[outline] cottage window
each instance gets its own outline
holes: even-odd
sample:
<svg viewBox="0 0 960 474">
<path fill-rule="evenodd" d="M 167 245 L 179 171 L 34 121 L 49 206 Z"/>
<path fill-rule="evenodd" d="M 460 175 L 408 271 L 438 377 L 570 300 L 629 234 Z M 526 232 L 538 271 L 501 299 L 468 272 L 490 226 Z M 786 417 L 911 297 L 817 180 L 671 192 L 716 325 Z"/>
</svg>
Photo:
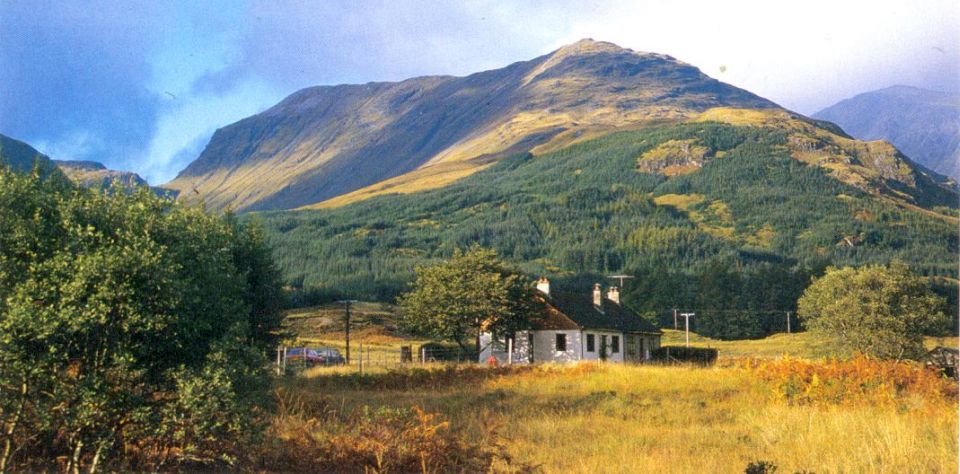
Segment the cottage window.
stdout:
<svg viewBox="0 0 960 474">
<path fill-rule="evenodd" d="M 587 334 L 586 339 L 586 343 L 587 347 L 586 348 L 587 352 L 595 352 L 595 335 L 593 334 Z"/>
<path fill-rule="evenodd" d="M 565 352 L 567 347 L 566 340 L 566 334 L 556 334 L 556 351 L 561 352 Z"/>
<path fill-rule="evenodd" d="M 614 353 L 619 353 L 620 349 L 620 340 L 619 336 L 612 336 L 611 339 L 611 352 Z"/>
</svg>

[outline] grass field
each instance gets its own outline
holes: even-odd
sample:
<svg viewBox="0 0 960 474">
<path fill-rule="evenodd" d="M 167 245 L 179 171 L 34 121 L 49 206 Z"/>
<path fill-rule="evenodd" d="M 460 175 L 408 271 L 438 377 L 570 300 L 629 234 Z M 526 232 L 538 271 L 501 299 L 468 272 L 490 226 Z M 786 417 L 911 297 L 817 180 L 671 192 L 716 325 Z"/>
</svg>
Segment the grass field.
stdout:
<svg viewBox="0 0 960 474">
<path fill-rule="evenodd" d="M 319 451 L 299 447 L 294 456 L 315 451 L 312 459 L 331 458 L 355 471 L 368 466 L 372 472 L 404 470 L 388 463 L 406 450 L 414 453 L 455 451 L 459 457 L 473 449 L 503 453 L 493 464 L 501 471 L 584 472 L 743 472 L 749 464 L 764 461 L 778 466 L 777 472 L 956 472 L 958 468 L 956 385 L 931 377 L 915 366 L 889 366 L 926 380 L 915 388 L 878 368 L 854 366 L 840 370 L 846 362 L 804 362 L 834 355 L 830 343 L 810 333 L 777 334 L 761 340 L 719 341 L 691 334 L 691 346 L 719 348 L 722 361 L 714 368 L 582 364 L 570 366 L 502 367 L 415 365 L 408 367 L 369 367 L 361 377 L 355 367 L 315 368 L 285 379 L 278 394 L 284 401 L 272 427 L 278 439 L 307 439 L 337 447 Z M 399 346 L 423 343 L 399 332 L 392 307 L 362 303 L 355 308 L 353 341 L 393 355 Z M 341 308 L 319 307 L 288 313 L 287 324 L 296 342 L 342 347 Z M 416 409 L 421 409 L 432 422 L 391 427 L 405 413 L 417 420 Z M 663 345 L 684 345 L 684 332 L 664 329 Z M 957 346 L 957 338 L 928 338 L 927 346 Z M 474 470 L 470 468 L 428 467 L 425 471 Z M 364 455 L 348 457 L 341 443 Z M 757 364 L 782 364 L 762 373 Z M 447 434 L 446 444 L 434 440 L 440 431 Z M 812 368 L 820 367 L 823 379 L 810 375 Z M 807 377 L 797 390 L 796 373 Z M 799 398 L 784 399 L 787 391 Z"/>
<path fill-rule="evenodd" d="M 763 460 L 777 465 L 780 472 L 957 472 L 957 397 L 904 392 L 885 403 L 867 401 L 800 405 L 778 399 L 773 386 L 750 368 L 704 368 L 581 364 L 567 367 L 546 365 L 533 368 L 425 368 L 377 373 L 363 377 L 338 371 L 317 370 L 287 381 L 284 389 L 312 414 L 336 412 L 342 415 L 387 407 L 400 410 L 419 407 L 448 421 L 450 433 L 480 445 L 501 444 L 511 457 L 550 473 L 573 472 L 742 472 L 749 463 Z M 305 428 L 289 417 L 275 429 L 294 435 Z"/>
<path fill-rule="evenodd" d="M 786 356 L 809 359 L 816 359 L 841 355 L 837 353 L 832 342 L 810 332 L 801 332 L 792 334 L 780 333 L 774 334 L 765 338 L 753 340 L 734 340 L 728 341 L 716 340 L 693 333 L 690 334 L 690 345 L 696 347 L 708 347 L 718 349 L 720 358 L 725 359 L 749 357 L 766 358 L 774 358 Z M 663 329 L 662 345 L 681 346 L 685 344 L 685 335 L 683 330 Z M 929 349 L 939 346 L 958 347 L 958 337 L 933 337 L 925 337 L 925 346 Z"/>
</svg>

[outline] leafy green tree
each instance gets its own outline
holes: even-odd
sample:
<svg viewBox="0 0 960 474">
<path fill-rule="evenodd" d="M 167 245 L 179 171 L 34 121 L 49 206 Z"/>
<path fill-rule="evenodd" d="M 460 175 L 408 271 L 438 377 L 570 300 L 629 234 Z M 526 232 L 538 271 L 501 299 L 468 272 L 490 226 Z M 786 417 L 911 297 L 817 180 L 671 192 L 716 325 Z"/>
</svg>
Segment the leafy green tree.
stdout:
<svg viewBox="0 0 960 474">
<path fill-rule="evenodd" d="M 94 472 L 104 465 L 111 469 L 155 470 L 183 459 L 228 461 L 226 447 L 249 427 L 266 383 L 264 350 L 279 322 L 278 280 L 263 239 L 256 229 L 166 201 L 145 190 L 132 194 L 80 189 L 35 175 L 27 176 L 0 169 L 0 429 L 0 469 L 48 470 L 56 458 L 66 459 L 66 470 Z M 122 453 L 176 453 L 175 457 L 147 455 L 142 459 L 123 458 Z"/>
<path fill-rule="evenodd" d="M 498 259 L 495 251 L 475 246 L 465 253 L 457 249 L 451 258 L 436 265 L 417 268 L 413 289 L 398 298 L 404 324 L 411 332 L 431 338 L 453 341 L 465 350 L 469 338 L 474 337 L 477 353 L 480 349 L 479 336 L 482 331 L 490 331 L 497 335 L 507 335 L 528 327 L 535 303 L 532 287 L 523 275 L 511 269 Z"/>
<path fill-rule="evenodd" d="M 826 274 L 812 283 L 798 301 L 798 315 L 810 329 L 836 339 L 846 349 L 876 357 L 894 359 L 917 358 L 923 354 L 923 336 L 943 324 L 945 300 L 932 292 L 925 278 L 914 275 L 905 264 L 895 262 L 888 267 L 875 265 L 858 268 L 828 268 Z"/>
</svg>

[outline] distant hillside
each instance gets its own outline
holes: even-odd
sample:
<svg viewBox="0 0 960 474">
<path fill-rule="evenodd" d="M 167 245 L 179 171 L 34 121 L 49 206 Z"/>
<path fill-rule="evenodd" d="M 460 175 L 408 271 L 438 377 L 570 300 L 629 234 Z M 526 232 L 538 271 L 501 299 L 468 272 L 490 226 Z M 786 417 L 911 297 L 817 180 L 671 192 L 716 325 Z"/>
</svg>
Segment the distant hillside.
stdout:
<svg viewBox="0 0 960 474">
<path fill-rule="evenodd" d="M 442 186 L 487 167 L 506 156 L 530 150 L 549 151 L 577 139 L 615 129 L 688 119 L 713 107 L 774 108 L 774 103 L 706 76 L 696 68 L 666 55 L 637 52 L 604 42 L 582 40 L 535 59 L 464 77 L 435 76 L 415 78 L 400 82 L 314 87 L 296 92 L 271 109 L 217 131 L 201 155 L 166 186 L 180 191 L 184 199 L 204 199 L 211 208 L 245 210 L 288 209 L 316 203 L 347 194 L 338 203 L 353 201 L 385 193 L 414 191 Z"/>
<path fill-rule="evenodd" d="M 894 86 L 888 88 L 865 93 L 842 101 L 815 114 L 814 117 L 836 123 L 852 136 L 864 140 L 883 139 L 889 141 L 908 156 L 932 170 L 960 180 L 960 95 L 932 91 L 906 86 Z"/>
<path fill-rule="evenodd" d="M 9 166 L 16 171 L 23 172 L 30 172 L 36 165 L 44 173 L 53 173 L 60 174 L 52 160 L 29 145 L 23 142 L 4 135 L 0 134 L 0 165 L 4 165 Z"/>
<path fill-rule="evenodd" d="M 136 173 L 109 169 L 99 162 L 87 161 L 54 160 L 38 151 L 26 143 L 0 134 L 0 164 L 11 166 L 15 171 L 28 172 L 38 165 L 43 173 L 59 175 L 80 186 L 96 188 L 108 188 L 116 184 L 125 189 L 133 189 L 144 186 L 149 187 L 148 183 Z M 176 197 L 176 191 L 157 187 L 150 187 L 157 195 L 172 198 Z"/>
<path fill-rule="evenodd" d="M 714 110 L 696 121 L 615 133 L 579 142 L 540 156 L 522 152 L 444 188 L 409 194 L 387 195 L 331 209 L 260 213 L 286 279 L 294 286 L 321 289 L 349 297 L 386 301 L 406 289 L 416 266 L 449 256 L 453 249 L 478 244 L 490 247 L 531 274 L 566 279 L 578 289 L 607 274 L 624 273 L 638 276 L 631 286 L 639 291 L 641 281 L 665 285 L 630 297 L 659 312 L 675 303 L 697 304 L 698 285 L 715 288 L 713 272 L 735 272 L 733 286 L 722 290 L 723 297 L 762 298 L 774 308 L 790 308 L 810 277 L 791 269 L 815 270 L 828 265 L 858 265 L 902 260 L 923 274 L 956 278 L 957 244 L 957 192 L 925 175 L 884 142 L 858 142 L 782 112 Z M 778 284 L 765 290 L 739 286 L 756 267 L 760 273 L 751 280 L 760 285 Z M 731 308 L 732 302 L 717 301 L 707 307 Z"/>
<path fill-rule="evenodd" d="M 177 193 L 172 190 L 149 186 L 148 182 L 135 173 L 127 171 L 121 171 L 109 169 L 101 163 L 93 161 L 52 160 L 71 181 L 81 186 L 93 188 L 110 188 L 114 186 L 119 186 L 124 189 L 132 190 L 141 187 L 150 187 L 157 195 L 175 197 Z"/>
<path fill-rule="evenodd" d="M 109 187 L 115 183 L 127 188 L 133 188 L 139 186 L 148 186 L 147 182 L 137 174 L 132 172 L 111 170 L 101 163 L 92 161 L 78 161 L 54 160 L 55 164 L 74 182 L 85 187 Z"/>
</svg>

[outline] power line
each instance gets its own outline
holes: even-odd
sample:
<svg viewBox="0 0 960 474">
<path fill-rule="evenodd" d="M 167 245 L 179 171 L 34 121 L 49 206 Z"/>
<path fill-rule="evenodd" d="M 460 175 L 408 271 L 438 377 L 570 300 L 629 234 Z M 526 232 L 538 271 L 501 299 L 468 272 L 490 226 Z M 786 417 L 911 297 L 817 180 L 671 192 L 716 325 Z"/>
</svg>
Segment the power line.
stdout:
<svg viewBox="0 0 960 474">
<path fill-rule="evenodd" d="M 722 312 L 726 313 L 728 312 L 741 313 L 745 312 L 756 313 L 783 313 L 796 311 L 792 309 L 772 309 L 768 310 L 754 309 L 722 309 L 700 308 L 677 307 L 686 310 L 693 311 L 714 312 L 712 313 Z M 672 309 L 665 311 L 674 311 Z"/>
</svg>

